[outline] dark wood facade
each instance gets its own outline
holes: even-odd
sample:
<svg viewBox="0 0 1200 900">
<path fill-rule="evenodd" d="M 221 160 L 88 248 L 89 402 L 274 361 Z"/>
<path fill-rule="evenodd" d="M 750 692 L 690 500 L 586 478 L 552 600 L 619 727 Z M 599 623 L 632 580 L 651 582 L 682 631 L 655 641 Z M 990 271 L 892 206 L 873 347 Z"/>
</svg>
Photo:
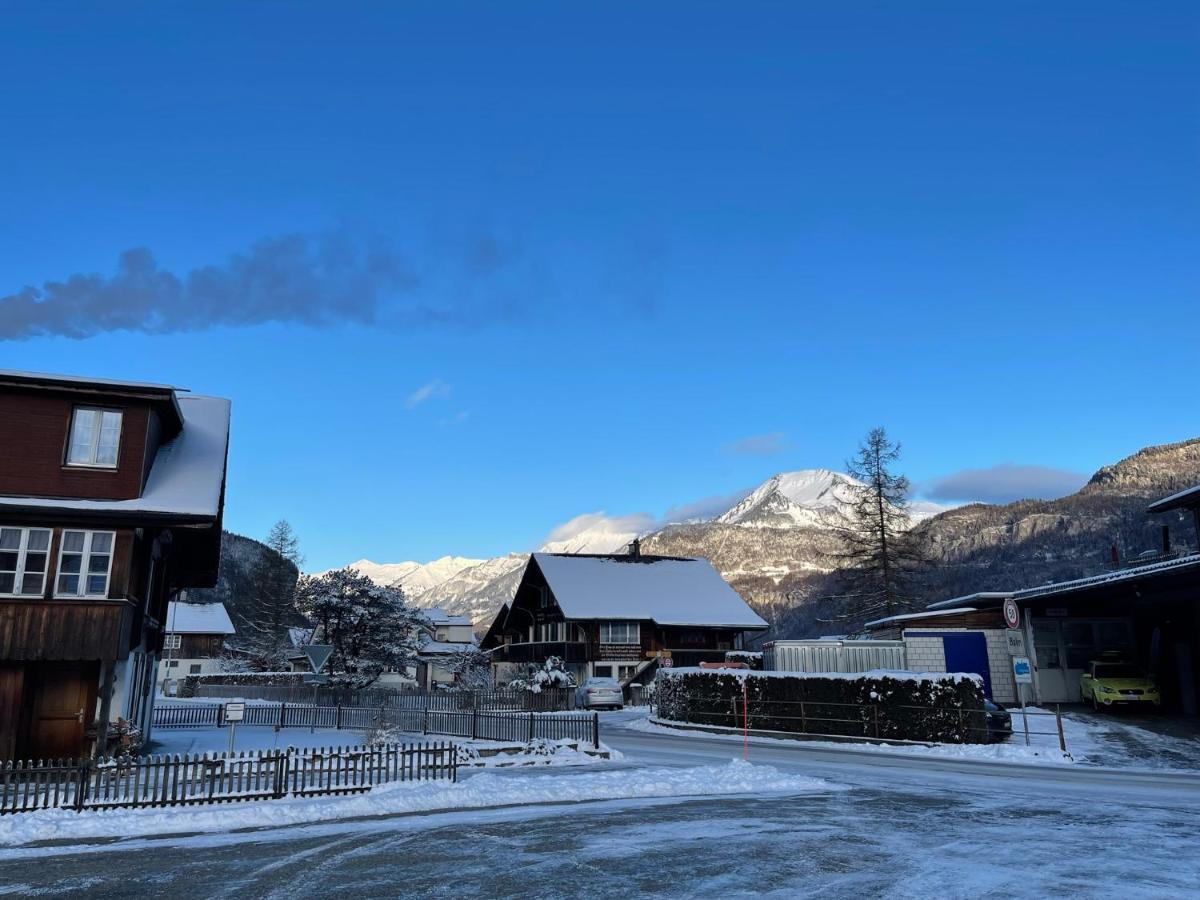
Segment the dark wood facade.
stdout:
<svg viewBox="0 0 1200 900">
<path fill-rule="evenodd" d="M 599 673 L 618 676 L 623 672 L 630 676 L 625 681 L 650 681 L 658 665 L 695 666 L 702 662 L 724 661 L 726 651 L 742 648 L 747 629 L 701 625 L 660 625 L 649 616 L 637 620 L 572 619 L 566 616 L 536 562 L 530 562 L 510 604 L 503 608 L 481 642 L 482 649 L 491 651 L 493 666 L 512 672 L 525 664 L 540 664 L 553 655 L 562 658 L 578 679 Z M 637 622 L 637 640 L 604 640 L 603 630 L 607 622 Z"/>
<path fill-rule="evenodd" d="M 168 600 L 182 588 L 212 584 L 219 554 L 220 516 L 173 516 L 168 509 L 149 514 L 122 508 L 119 502 L 141 497 L 160 445 L 178 435 L 185 424 L 172 388 L 0 373 L 0 499 L 0 528 L 49 530 L 50 534 L 42 591 L 34 597 L 14 590 L 0 597 L 0 759 L 79 755 L 104 748 L 116 689 L 141 692 L 128 709 L 149 714 L 154 666 L 146 663 L 160 652 Z M 103 596 L 72 596 L 58 589 L 64 533 L 75 531 L 112 534 Z M 90 467 L 66 464 L 72 413 L 81 406 L 122 412 L 116 466 Z M 126 665 L 144 682 L 133 686 Z"/>
</svg>

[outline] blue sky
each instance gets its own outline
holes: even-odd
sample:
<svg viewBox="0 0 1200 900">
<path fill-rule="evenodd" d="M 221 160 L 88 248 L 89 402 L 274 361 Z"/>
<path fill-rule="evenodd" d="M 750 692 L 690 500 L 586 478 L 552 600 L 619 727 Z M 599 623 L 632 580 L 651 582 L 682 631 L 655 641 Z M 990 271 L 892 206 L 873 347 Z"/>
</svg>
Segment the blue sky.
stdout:
<svg viewBox="0 0 1200 900">
<path fill-rule="evenodd" d="M 1192 339 L 1198 325 L 1200 13 L 1192 3 L 852 3 L 817 4 L 40 4 L 6 8 L 0 51 L 4 215 L 0 217 L 0 366 L 167 381 L 235 401 L 226 525 L 256 536 L 284 516 L 297 528 L 313 568 L 346 562 L 495 554 L 537 546 L 553 528 L 585 512 L 660 517 L 670 508 L 737 492 L 780 470 L 842 464 L 866 429 L 880 423 L 905 444 L 905 470 L 926 494 L 966 493 L 986 499 L 1054 489 L 1144 446 L 1198 435 Z"/>
</svg>

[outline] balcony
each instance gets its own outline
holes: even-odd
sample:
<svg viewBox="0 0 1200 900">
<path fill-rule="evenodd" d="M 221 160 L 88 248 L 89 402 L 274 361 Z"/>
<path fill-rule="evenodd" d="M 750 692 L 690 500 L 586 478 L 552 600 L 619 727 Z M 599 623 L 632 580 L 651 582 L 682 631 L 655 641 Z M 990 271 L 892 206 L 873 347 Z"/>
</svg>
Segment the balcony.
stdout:
<svg viewBox="0 0 1200 900">
<path fill-rule="evenodd" d="M 492 651 L 491 656 L 494 662 L 530 663 L 541 663 L 551 656 L 558 656 L 568 663 L 582 663 L 588 661 L 588 642 L 542 641 L 544 642 L 526 642 L 503 645 Z"/>
</svg>

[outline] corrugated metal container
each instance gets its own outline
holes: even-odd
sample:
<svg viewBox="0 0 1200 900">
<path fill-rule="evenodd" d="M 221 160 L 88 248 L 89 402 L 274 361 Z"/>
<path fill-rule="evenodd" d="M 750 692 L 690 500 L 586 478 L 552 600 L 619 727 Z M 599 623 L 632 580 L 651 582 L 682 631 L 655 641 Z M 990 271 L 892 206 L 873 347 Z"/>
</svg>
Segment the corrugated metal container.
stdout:
<svg viewBox="0 0 1200 900">
<path fill-rule="evenodd" d="M 868 640 L 778 640 L 764 645 L 764 670 L 807 672 L 861 672 L 877 669 L 903 670 L 907 668 L 906 650 L 904 641 Z"/>
</svg>

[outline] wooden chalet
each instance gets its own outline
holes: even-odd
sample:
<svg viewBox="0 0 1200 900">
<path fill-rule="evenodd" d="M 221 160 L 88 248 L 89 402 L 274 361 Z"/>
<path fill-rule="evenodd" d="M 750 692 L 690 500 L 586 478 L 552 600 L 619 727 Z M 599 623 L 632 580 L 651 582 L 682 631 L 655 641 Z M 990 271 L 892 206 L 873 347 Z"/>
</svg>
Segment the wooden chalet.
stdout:
<svg viewBox="0 0 1200 900">
<path fill-rule="evenodd" d="M 230 409 L 228 400 L 187 395 L 171 386 L 40 374 L 0 371 L 0 758 L 72 757 L 107 750 L 111 723 L 124 718 L 148 733 L 168 602 L 183 589 L 214 585 L 218 569 Z"/>
<path fill-rule="evenodd" d="M 490 652 L 497 682 L 502 683 L 521 673 L 529 663 L 541 663 L 551 656 L 561 657 L 579 682 L 590 676 L 612 676 L 627 684 L 651 680 L 658 666 L 689 666 L 724 660 L 726 651 L 742 649 L 747 635 L 769 627 L 704 559 L 642 555 L 636 543 L 630 555 L 583 555 L 536 553 L 531 556 L 511 603 L 504 606 L 482 640 L 481 648 Z"/>
</svg>

